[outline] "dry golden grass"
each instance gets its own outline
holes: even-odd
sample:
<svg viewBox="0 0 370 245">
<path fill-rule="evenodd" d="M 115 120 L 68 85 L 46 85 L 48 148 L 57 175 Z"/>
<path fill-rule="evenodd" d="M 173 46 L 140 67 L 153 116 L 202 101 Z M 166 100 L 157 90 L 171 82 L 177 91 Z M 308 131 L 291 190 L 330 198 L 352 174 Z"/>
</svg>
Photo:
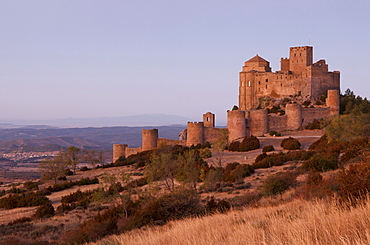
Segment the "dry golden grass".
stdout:
<svg viewBox="0 0 370 245">
<path fill-rule="evenodd" d="M 247 208 L 242 211 L 233 211 L 228 213 L 193 219 L 171 222 L 162 227 L 154 227 L 136 230 L 117 236 L 110 237 L 94 244 L 102 245 L 117 244 L 135 245 L 139 244 L 143 245 L 182 244 L 195 244 L 199 245 L 224 244 L 232 245 L 237 244 L 252 244 L 284 245 L 289 244 L 306 245 L 333 244 L 350 245 L 370 244 L 370 199 L 366 203 L 353 208 L 347 208 L 339 205 L 333 201 L 314 201 L 294 200 L 294 201 L 276 206 L 272 206 L 256 208 Z"/>
</svg>

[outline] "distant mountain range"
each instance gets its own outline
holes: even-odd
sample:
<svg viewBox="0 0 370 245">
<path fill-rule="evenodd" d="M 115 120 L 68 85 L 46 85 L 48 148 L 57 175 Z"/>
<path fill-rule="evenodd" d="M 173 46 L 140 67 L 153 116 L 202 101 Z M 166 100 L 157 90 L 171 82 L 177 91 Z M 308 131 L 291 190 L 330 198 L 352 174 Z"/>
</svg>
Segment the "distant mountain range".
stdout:
<svg viewBox="0 0 370 245">
<path fill-rule="evenodd" d="M 174 139 L 178 139 L 179 133 L 185 128 L 188 121 L 194 121 L 191 119 L 175 115 L 157 114 L 144 114 L 135 116 L 113 117 L 87 118 L 71 118 L 56 120 L 36 120 L 0 121 L 0 152 L 27 151 L 53 151 L 73 145 L 82 148 L 104 150 L 111 150 L 113 144 L 127 144 L 131 147 L 137 147 L 141 146 L 141 133 L 142 129 L 159 128 L 159 137 Z"/>
<path fill-rule="evenodd" d="M 141 133 L 142 129 L 158 128 L 159 132 L 159 137 L 173 139 L 178 139 L 179 132 L 185 128 L 185 125 L 172 125 L 168 126 L 158 126 L 136 127 L 103 127 L 73 128 L 59 128 L 44 126 L 25 127 L 0 129 L 0 150 L 4 152 L 15 151 L 21 148 L 24 150 L 27 149 L 31 151 L 45 151 L 48 149 L 58 150 L 62 147 L 67 147 L 73 145 L 81 148 L 107 150 L 111 150 L 113 144 L 127 144 L 131 147 L 137 147 L 141 146 Z"/>
<path fill-rule="evenodd" d="M 68 118 L 52 120 L 0 120 L 0 128 L 13 128 L 18 126 L 16 125 L 44 125 L 62 127 L 101 127 L 124 126 L 149 126 L 147 125 L 155 126 L 172 125 L 177 124 L 186 125 L 188 121 L 195 121 L 192 119 L 176 115 L 158 114 L 142 114 L 140 115 L 127 116 L 117 117 L 109 117 L 87 118 Z"/>
<path fill-rule="evenodd" d="M 48 137 L 50 138 L 38 139 L 21 139 L 11 140 L 0 142 L 0 151 L 6 153 L 15 151 L 28 152 L 32 151 L 33 152 L 44 152 L 57 151 L 62 148 L 66 148 L 73 145 L 80 148 L 89 149 L 104 149 L 101 143 L 94 143 L 91 141 L 76 137 Z"/>
</svg>

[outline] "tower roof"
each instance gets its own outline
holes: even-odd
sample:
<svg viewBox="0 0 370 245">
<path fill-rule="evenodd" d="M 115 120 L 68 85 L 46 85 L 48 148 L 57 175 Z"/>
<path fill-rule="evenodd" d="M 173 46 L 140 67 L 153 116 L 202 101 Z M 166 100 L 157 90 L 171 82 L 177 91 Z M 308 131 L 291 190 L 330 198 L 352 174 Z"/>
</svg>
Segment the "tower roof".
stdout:
<svg viewBox="0 0 370 245">
<path fill-rule="evenodd" d="M 245 62 L 263 62 L 268 63 L 268 61 L 264 59 L 257 54 L 257 55 Z"/>
</svg>

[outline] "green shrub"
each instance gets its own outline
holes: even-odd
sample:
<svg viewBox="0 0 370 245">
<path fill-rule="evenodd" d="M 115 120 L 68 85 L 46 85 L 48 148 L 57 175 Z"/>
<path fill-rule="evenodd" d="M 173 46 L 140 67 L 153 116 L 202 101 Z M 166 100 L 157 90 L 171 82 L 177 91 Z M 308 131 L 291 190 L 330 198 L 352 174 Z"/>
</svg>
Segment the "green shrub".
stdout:
<svg viewBox="0 0 370 245">
<path fill-rule="evenodd" d="M 361 139 L 356 139 L 348 143 L 345 148 L 344 152 L 340 158 L 340 162 L 345 163 L 354 158 L 362 154 L 363 149 L 368 148 L 369 144 L 369 139 L 367 138 L 363 138 Z"/>
<path fill-rule="evenodd" d="M 261 161 L 268 156 L 264 151 L 263 153 L 259 154 L 256 158 L 255 160 L 255 164 Z"/>
<path fill-rule="evenodd" d="M 326 135 L 323 135 L 320 139 L 316 141 L 309 146 L 309 150 L 316 150 L 314 151 L 324 150 L 328 145 L 328 140 Z"/>
<path fill-rule="evenodd" d="M 239 141 L 234 141 L 230 143 L 228 149 L 230 151 L 239 151 L 239 147 L 240 143 Z"/>
<path fill-rule="evenodd" d="M 231 142 L 228 148 L 229 151 L 235 151 L 244 152 L 254 150 L 260 148 L 260 143 L 257 137 L 256 137 L 252 135 L 250 136 L 246 136 L 243 140 L 242 142 L 236 141 Z"/>
<path fill-rule="evenodd" d="M 275 195 L 280 194 L 286 191 L 289 187 L 293 186 L 296 182 L 296 174 L 294 173 L 290 173 L 286 172 L 284 173 L 280 173 L 273 175 L 269 176 L 265 181 L 263 185 L 263 190 L 265 195 Z"/>
<path fill-rule="evenodd" d="M 254 171 L 253 167 L 251 165 L 245 164 L 241 164 L 237 162 L 232 162 L 234 163 L 228 163 L 224 170 L 223 171 L 223 181 L 228 182 L 234 182 L 238 180 L 240 180 L 246 177 L 251 175 Z"/>
<path fill-rule="evenodd" d="M 260 143 L 257 137 L 256 137 L 252 135 L 250 136 L 246 136 L 241 143 L 239 147 L 239 149 L 241 152 L 245 151 L 249 151 L 254 150 L 260 148 Z"/>
<path fill-rule="evenodd" d="M 87 167 L 88 166 L 84 166 L 79 170 L 81 171 L 85 172 L 83 171 L 88 171 L 92 169 Z"/>
<path fill-rule="evenodd" d="M 269 133 L 270 136 L 281 136 L 281 133 L 276 132 L 278 131 L 271 130 Z"/>
<path fill-rule="evenodd" d="M 321 128 L 321 125 L 319 120 L 315 119 L 314 118 L 313 122 L 307 124 L 305 128 L 310 130 L 319 129 Z"/>
<path fill-rule="evenodd" d="M 83 178 L 78 181 L 74 182 L 76 184 L 80 186 L 83 185 L 98 184 L 99 182 L 98 178 L 96 177 L 92 179 L 91 179 L 87 177 L 88 178 Z"/>
<path fill-rule="evenodd" d="M 340 197 L 344 200 L 350 200 L 361 199 L 366 198 L 370 191 L 370 166 L 368 160 L 364 162 L 359 164 L 352 164 L 346 169 L 341 170 L 338 175 L 338 181 L 340 184 L 340 188 L 339 193 Z"/>
<path fill-rule="evenodd" d="M 27 181 L 24 183 L 24 187 L 28 190 L 38 190 L 38 188 L 39 182 Z"/>
<path fill-rule="evenodd" d="M 338 168 L 338 163 L 337 156 L 335 155 L 330 155 L 316 154 L 309 159 L 303 163 L 303 168 L 306 170 L 311 170 L 323 172 L 330 170 L 334 170 Z"/>
<path fill-rule="evenodd" d="M 317 185 L 321 183 L 323 179 L 322 175 L 317 171 L 310 171 L 307 176 L 307 182 L 305 182 L 309 185 Z"/>
<path fill-rule="evenodd" d="M 263 153 L 268 152 L 275 151 L 274 147 L 272 145 L 268 145 L 264 147 L 263 147 L 262 151 Z"/>
<path fill-rule="evenodd" d="M 30 217 L 21 217 L 23 218 L 19 218 L 13 221 L 8 223 L 8 224 L 6 225 L 11 226 L 18 224 L 22 224 L 27 222 L 31 222 L 32 221 Z"/>
<path fill-rule="evenodd" d="M 32 207 L 41 205 L 49 201 L 50 200 L 46 197 L 37 192 L 36 193 L 30 192 L 29 193 L 15 194 L 10 194 L 9 196 L 1 198 L 0 201 L 0 208 L 11 209 L 21 207 Z"/>
<path fill-rule="evenodd" d="M 50 202 L 49 201 L 44 203 L 35 211 L 34 217 L 39 219 L 48 218 L 54 216 L 55 212 L 54 208 Z"/>
<path fill-rule="evenodd" d="M 66 176 L 70 176 L 73 175 L 73 171 L 69 170 L 71 169 L 66 169 L 64 172 L 65 177 Z"/>
<path fill-rule="evenodd" d="M 231 206 L 229 202 L 223 199 L 224 200 L 217 201 L 213 196 L 207 201 L 206 205 L 206 209 L 207 213 L 214 213 L 218 212 L 223 213 L 228 211 L 229 209 L 230 211 Z"/>
<path fill-rule="evenodd" d="M 291 137 L 283 139 L 280 146 L 287 150 L 296 150 L 300 149 L 301 145 L 299 141 L 298 140 Z"/>
</svg>

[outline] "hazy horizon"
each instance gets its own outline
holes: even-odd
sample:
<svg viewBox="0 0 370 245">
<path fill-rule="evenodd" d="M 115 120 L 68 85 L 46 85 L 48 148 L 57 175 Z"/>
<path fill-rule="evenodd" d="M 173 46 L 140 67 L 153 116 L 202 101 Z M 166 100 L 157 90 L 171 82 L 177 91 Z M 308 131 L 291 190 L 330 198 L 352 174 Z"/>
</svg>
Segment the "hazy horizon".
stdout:
<svg viewBox="0 0 370 245">
<path fill-rule="evenodd" d="M 370 61 L 370 34 L 364 30 L 368 29 L 370 1 L 327 0 L 295 1 L 291 0 L 273 1 L 245 1 L 239 0 L 223 2 L 189 0 L 185 2 L 164 0 L 152 1 L 122 1 L 114 0 L 107 2 L 95 0 L 67 1 L 21 0 L 17 1 L 0 1 L 0 30 L 2 34 L 0 56 L 0 79 L 2 86 L 0 93 L 0 123 L 9 120 L 52 120 L 68 118 L 89 118 L 118 117 L 142 114 L 160 114 L 177 115 L 197 121 L 202 120 L 202 114 L 209 111 L 216 114 L 216 121 L 226 122 L 226 111 L 238 102 L 239 73 L 244 62 L 257 54 L 270 62 L 273 72 L 280 69 L 280 57 L 289 57 L 289 46 L 314 46 L 314 61 L 325 59 L 331 71 L 340 70 L 342 92 L 349 88 L 362 97 L 370 97 L 370 86 L 366 86 L 368 65 Z"/>
</svg>

